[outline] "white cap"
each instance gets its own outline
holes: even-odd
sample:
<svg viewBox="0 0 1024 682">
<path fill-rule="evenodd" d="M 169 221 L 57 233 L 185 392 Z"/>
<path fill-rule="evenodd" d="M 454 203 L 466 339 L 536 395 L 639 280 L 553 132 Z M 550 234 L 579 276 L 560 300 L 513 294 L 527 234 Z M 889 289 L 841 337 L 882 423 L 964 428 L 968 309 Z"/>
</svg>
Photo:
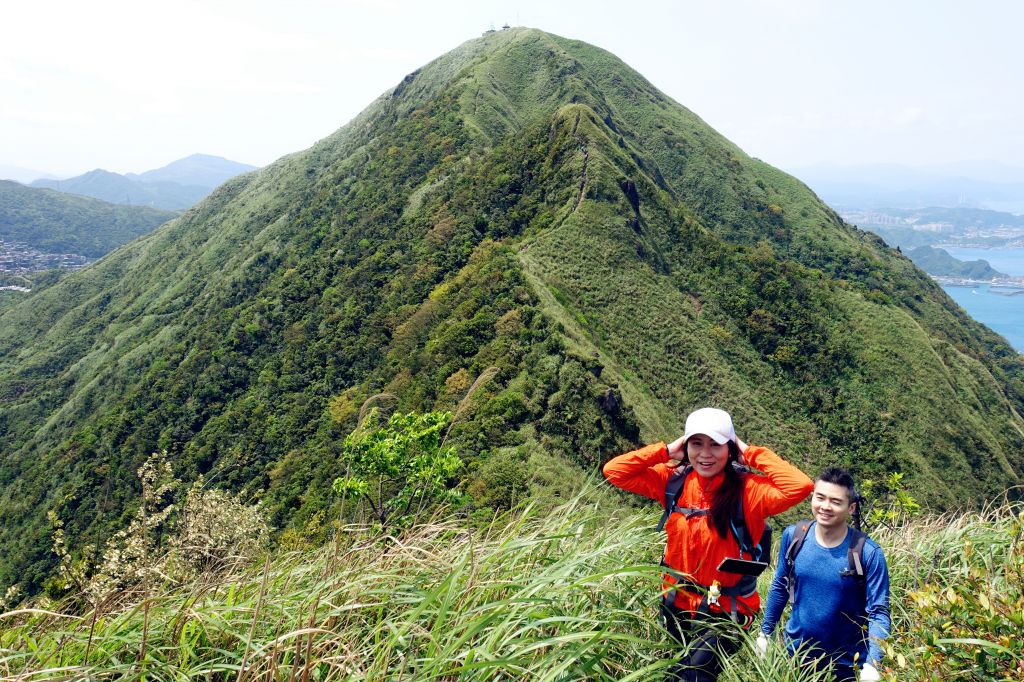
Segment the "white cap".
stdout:
<svg viewBox="0 0 1024 682">
<path fill-rule="evenodd" d="M 720 409 L 707 407 L 696 410 L 688 415 L 685 424 L 684 441 L 697 434 L 707 435 L 719 444 L 737 440 L 731 417 L 728 413 Z"/>
</svg>

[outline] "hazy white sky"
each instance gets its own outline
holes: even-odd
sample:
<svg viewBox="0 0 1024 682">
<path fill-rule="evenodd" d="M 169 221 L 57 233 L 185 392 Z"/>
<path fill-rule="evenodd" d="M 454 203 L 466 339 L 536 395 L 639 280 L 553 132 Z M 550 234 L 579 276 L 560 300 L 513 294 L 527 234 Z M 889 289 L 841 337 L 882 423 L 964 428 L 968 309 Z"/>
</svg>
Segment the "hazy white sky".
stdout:
<svg viewBox="0 0 1024 682">
<path fill-rule="evenodd" d="M 337 129 L 409 72 L 494 25 L 525 25 L 595 44 L 614 53 L 752 155 L 786 169 L 818 163 L 842 164 L 892 162 L 914 165 L 982 159 L 1024 166 L 1024 94 L 1020 48 L 1024 3 L 1016 0 L 585 0 L 297 0 L 289 3 L 258 0 L 179 0 L 173 3 L 144 0 L 52 0 L 6 4 L 0 26 L 0 162 L 68 176 L 98 167 L 117 172 L 142 172 L 198 151 L 260 166 L 307 146 Z"/>
</svg>

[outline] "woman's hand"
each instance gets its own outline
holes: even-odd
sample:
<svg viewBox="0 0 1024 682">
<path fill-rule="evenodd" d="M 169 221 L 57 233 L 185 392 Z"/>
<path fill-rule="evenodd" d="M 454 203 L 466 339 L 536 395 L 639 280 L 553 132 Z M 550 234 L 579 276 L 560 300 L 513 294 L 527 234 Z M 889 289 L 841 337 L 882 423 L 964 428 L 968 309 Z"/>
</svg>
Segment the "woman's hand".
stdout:
<svg viewBox="0 0 1024 682">
<path fill-rule="evenodd" d="M 739 464 L 746 466 L 748 465 L 745 455 L 748 445 L 737 436 L 736 441 L 740 453 L 737 460 Z"/>
<path fill-rule="evenodd" d="M 681 436 L 667 446 L 668 455 L 669 459 L 679 461 L 686 461 L 685 442 L 685 438 Z"/>
</svg>

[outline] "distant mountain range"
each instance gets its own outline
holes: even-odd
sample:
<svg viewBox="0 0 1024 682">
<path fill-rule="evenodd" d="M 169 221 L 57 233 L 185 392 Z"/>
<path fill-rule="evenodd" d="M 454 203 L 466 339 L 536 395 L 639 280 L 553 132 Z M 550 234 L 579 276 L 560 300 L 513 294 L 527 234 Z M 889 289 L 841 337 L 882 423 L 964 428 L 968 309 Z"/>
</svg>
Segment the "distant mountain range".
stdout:
<svg viewBox="0 0 1024 682">
<path fill-rule="evenodd" d="M 188 186 L 199 186 L 212 189 L 235 176 L 248 171 L 255 170 L 254 166 L 233 161 L 220 157 L 201 154 L 193 154 L 163 167 L 138 174 L 126 173 L 125 178 L 145 183 L 175 183 Z"/>
<path fill-rule="evenodd" d="M 914 209 L 932 206 L 984 208 L 1024 214 L 1024 168 L 989 162 L 966 162 L 925 168 L 915 168 L 894 164 L 880 164 L 849 166 L 820 165 L 789 169 L 792 173 L 804 181 L 827 203 L 838 208 L 897 208 Z"/>
<path fill-rule="evenodd" d="M 99 169 L 74 177 L 62 180 L 48 179 L 38 179 L 31 182 L 31 187 L 52 189 L 63 192 L 92 197 L 116 204 L 147 206 L 170 210 L 182 210 L 190 207 L 210 193 L 214 188 L 232 177 L 255 169 L 255 167 L 219 157 L 200 154 L 195 154 L 156 169 L 139 174 L 123 175 Z"/>
</svg>

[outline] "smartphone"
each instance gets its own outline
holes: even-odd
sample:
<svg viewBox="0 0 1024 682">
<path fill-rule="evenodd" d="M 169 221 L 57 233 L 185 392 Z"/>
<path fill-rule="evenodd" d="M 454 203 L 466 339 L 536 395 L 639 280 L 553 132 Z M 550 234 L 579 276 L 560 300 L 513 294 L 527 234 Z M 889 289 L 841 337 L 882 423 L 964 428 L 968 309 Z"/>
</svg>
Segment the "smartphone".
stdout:
<svg viewBox="0 0 1024 682">
<path fill-rule="evenodd" d="M 719 571 L 738 574 L 754 576 L 758 576 L 768 568 L 768 564 L 764 562 L 732 558 L 726 558 L 718 566 Z"/>
</svg>

